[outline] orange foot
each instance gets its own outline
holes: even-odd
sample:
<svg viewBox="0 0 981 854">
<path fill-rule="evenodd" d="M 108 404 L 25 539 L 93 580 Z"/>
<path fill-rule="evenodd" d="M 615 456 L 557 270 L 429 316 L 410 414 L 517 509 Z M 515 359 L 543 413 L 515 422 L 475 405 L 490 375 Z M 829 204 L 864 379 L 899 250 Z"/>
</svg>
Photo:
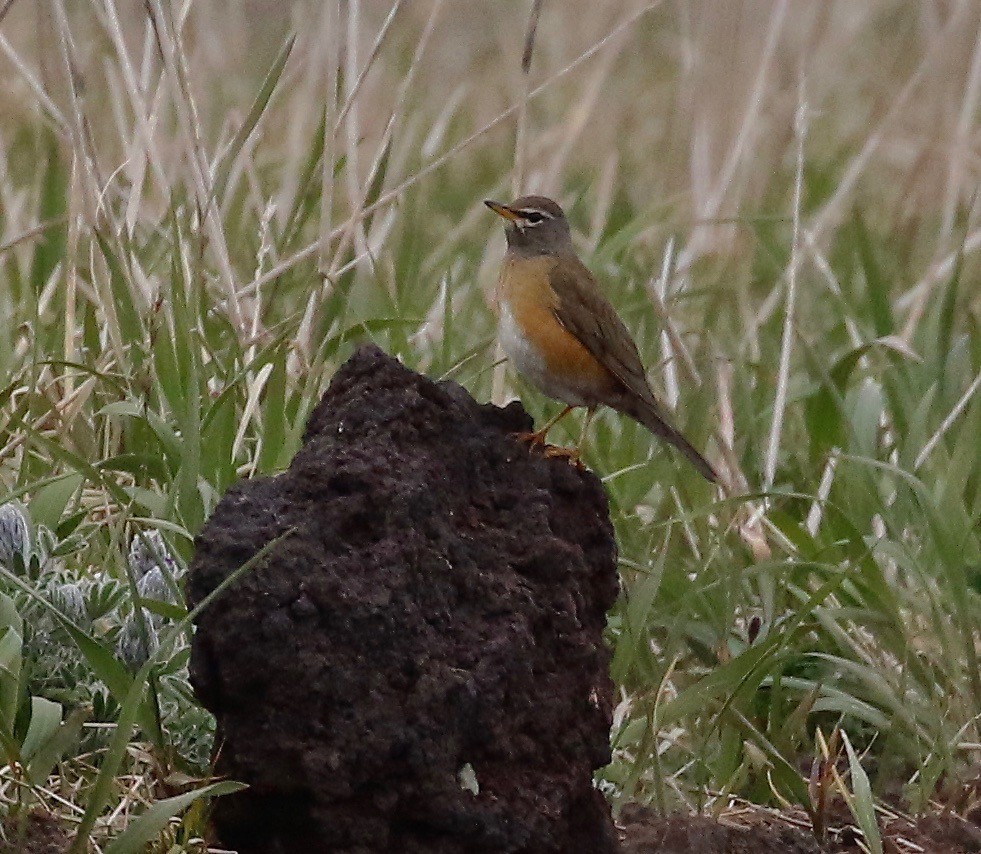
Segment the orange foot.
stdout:
<svg viewBox="0 0 981 854">
<path fill-rule="evenodd" d="M 578 448 L 569 448 L 551 445 L 548 445 L 545 449 L 543 455 L 545 458 L 558 459 L 565 459 L 579 470 L 584 470 L 585 466 L 582 462 L 580 452 Z"/>
<path fill-rule="evenodd" d="M 518 443 L 527 444 L 532 448 L 539 447 L 545 447 L 546 443 L 545 439 L 546 431 L 540 430 L 533 432 L 520 432 L 512 433 L 511 435 Z"/>
<path fill-rule="evenodd" d="M 540 449 L 544 458 L 566 459 L 572 465 L 581 470 L 586 469 L 580 458 L 580 452 L 578 448 L 569 448 L 547 444 L 545 438 L 547 430 L 541 430 L 533 432 L 522 432 L 512 433 L 511 437 L 520 443 L 529 445 L 529 451 Z"/>
</svg>

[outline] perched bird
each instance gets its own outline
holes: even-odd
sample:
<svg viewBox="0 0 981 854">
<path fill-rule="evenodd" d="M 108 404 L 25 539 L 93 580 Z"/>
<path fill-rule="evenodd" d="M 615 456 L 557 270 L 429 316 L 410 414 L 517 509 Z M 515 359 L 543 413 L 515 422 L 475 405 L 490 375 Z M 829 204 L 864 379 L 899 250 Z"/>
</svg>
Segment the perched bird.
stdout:
<svg viewBox="0 0 981 854">
<path fill-rule="evenodd" d="M 497 286 L 501 345 L 515 368 L 544 393 L 567 404 L 566 408 L 539 431 L 522 436 L 530 442 L 544 445 L 547 431 L 574 407 L 587 407 L 587 425 L 596 407 L 603 404 L 629 416 L 681 451 L 707 480 L 718 482 L 718 475 L 712 466 L 672 424 L 650 387 L 637 348 L 629 332 L 593 276 L 576 255 L 567 218 L 558 203 L 543 196 L 524 196 L 507 205 L 489 200 L 484 204 L 506 220 L 507 251 Z M 578 449 L 547 449 L 548 456 L 567 456 L 578 461 Z"/>
</svg>

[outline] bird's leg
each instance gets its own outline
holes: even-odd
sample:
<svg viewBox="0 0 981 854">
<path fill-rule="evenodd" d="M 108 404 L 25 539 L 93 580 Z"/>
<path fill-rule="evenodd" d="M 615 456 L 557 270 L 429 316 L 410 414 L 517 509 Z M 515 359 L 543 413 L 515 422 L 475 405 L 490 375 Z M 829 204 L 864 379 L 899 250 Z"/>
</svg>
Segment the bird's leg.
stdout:
<svg viewBox="0 0 981 854">
<path fill-rule="evenodd" d="M 545 424 L 542 428 L 537 431 L 531 432 L 521 432 L 513 434 L 514 438 L 522 442 L 526 442 L 531 446 L 542 446 L 546 445 L 545 438 L 549 430 L 570 412 L 574 408 L 570 405 L 565 407 L 559 414 Z"/>
<path fill-rule="evenodd" d="M 581 453 L 585 445 L 587 439 L 588 429 L 591 422 L 596 413 L 596 405 L 587 407 L 587 411 L 579 441 L 577 445 L 577 450 Z"/>
<path fill-rule="evenodd" d="M 581 454 L 586 441 L 588 428 L 590 423 L 596 412 L 596 406 L 588 406 L 579 441 L 574 448 L 565 448 L 553 446 L 548 446 L 544 452 L 544 456 L 548 458 L 564 458 L 581 469 L 584 467 L 581 461 Z"/>
</svg>

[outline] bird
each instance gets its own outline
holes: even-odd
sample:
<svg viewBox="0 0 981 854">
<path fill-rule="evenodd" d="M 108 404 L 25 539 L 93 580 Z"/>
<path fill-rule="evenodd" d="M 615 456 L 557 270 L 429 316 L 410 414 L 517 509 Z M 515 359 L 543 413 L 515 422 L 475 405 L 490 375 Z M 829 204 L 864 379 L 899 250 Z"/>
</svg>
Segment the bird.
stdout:
<svg viewBox="0 0 981 854">
<path fill-rule="evenodd" d="M 525 195 L 508 204 L 485 199 L 486 206 L 504 219 L 507 247 L 497 286 L 496 300 L 499 311 L 499 339 L 506 355 L 517 371 L 548 396 L 566 404 L 565 409 L 538 431 L 518 435 L 533 445 L 545 447 L 547 456 L 565 456 L 578 465 L 582 440 L 574 450 L 545 445 L 546 433 L 575 407 L 587 407 L 583 435 L 597 407 L 603 404 L 632 418 L 680 451 L 709 482 L 719 483 L 719 473 L 673 424 L 648 382 L 638 349 L 626 326 L 588 268 L 580 260 L 573 245 L 569 223 L 559 203 L 540 195 Z"/>
</svg>

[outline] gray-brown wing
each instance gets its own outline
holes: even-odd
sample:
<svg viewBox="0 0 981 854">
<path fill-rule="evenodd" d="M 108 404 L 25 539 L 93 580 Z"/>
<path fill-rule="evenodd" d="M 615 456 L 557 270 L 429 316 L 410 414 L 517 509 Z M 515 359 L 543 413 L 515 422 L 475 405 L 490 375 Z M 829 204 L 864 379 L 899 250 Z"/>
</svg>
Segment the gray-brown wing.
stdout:
<svg viewBox="0 0 981 854">
<path fill-rule="evenodd" d="M 627 390 L 647 402 L 657 404 L 647 382 L 645 371 L 636 346 L 628 330 L 612 305 L 602 293 L 590 271 L 577 259 L 564 259 L 561 263 L 555 265 L 550 272 L 550 283 L 558 299 L 555 314 L 560 323 L 582 343 L 604 367 L 617 377 Z"/>
<path fill-rule="evenodd" d="M 560 323 L 588 349 L 602 365 L 620 380 L 626 392 L 622 400 L 606 402 L 636 419 L 654 433 L 678 448 L 709 481 L 718 483 L 719 475 L 707 460 L 672 424 L 663 407 L 650 389 L 636 345 L 616 311 L 602 293 L 588 269 L 581 262 L 568 260 L 554 266 L 550 272 L 550 282 L 557 297 L 556 316 Z"/>
</svg>

